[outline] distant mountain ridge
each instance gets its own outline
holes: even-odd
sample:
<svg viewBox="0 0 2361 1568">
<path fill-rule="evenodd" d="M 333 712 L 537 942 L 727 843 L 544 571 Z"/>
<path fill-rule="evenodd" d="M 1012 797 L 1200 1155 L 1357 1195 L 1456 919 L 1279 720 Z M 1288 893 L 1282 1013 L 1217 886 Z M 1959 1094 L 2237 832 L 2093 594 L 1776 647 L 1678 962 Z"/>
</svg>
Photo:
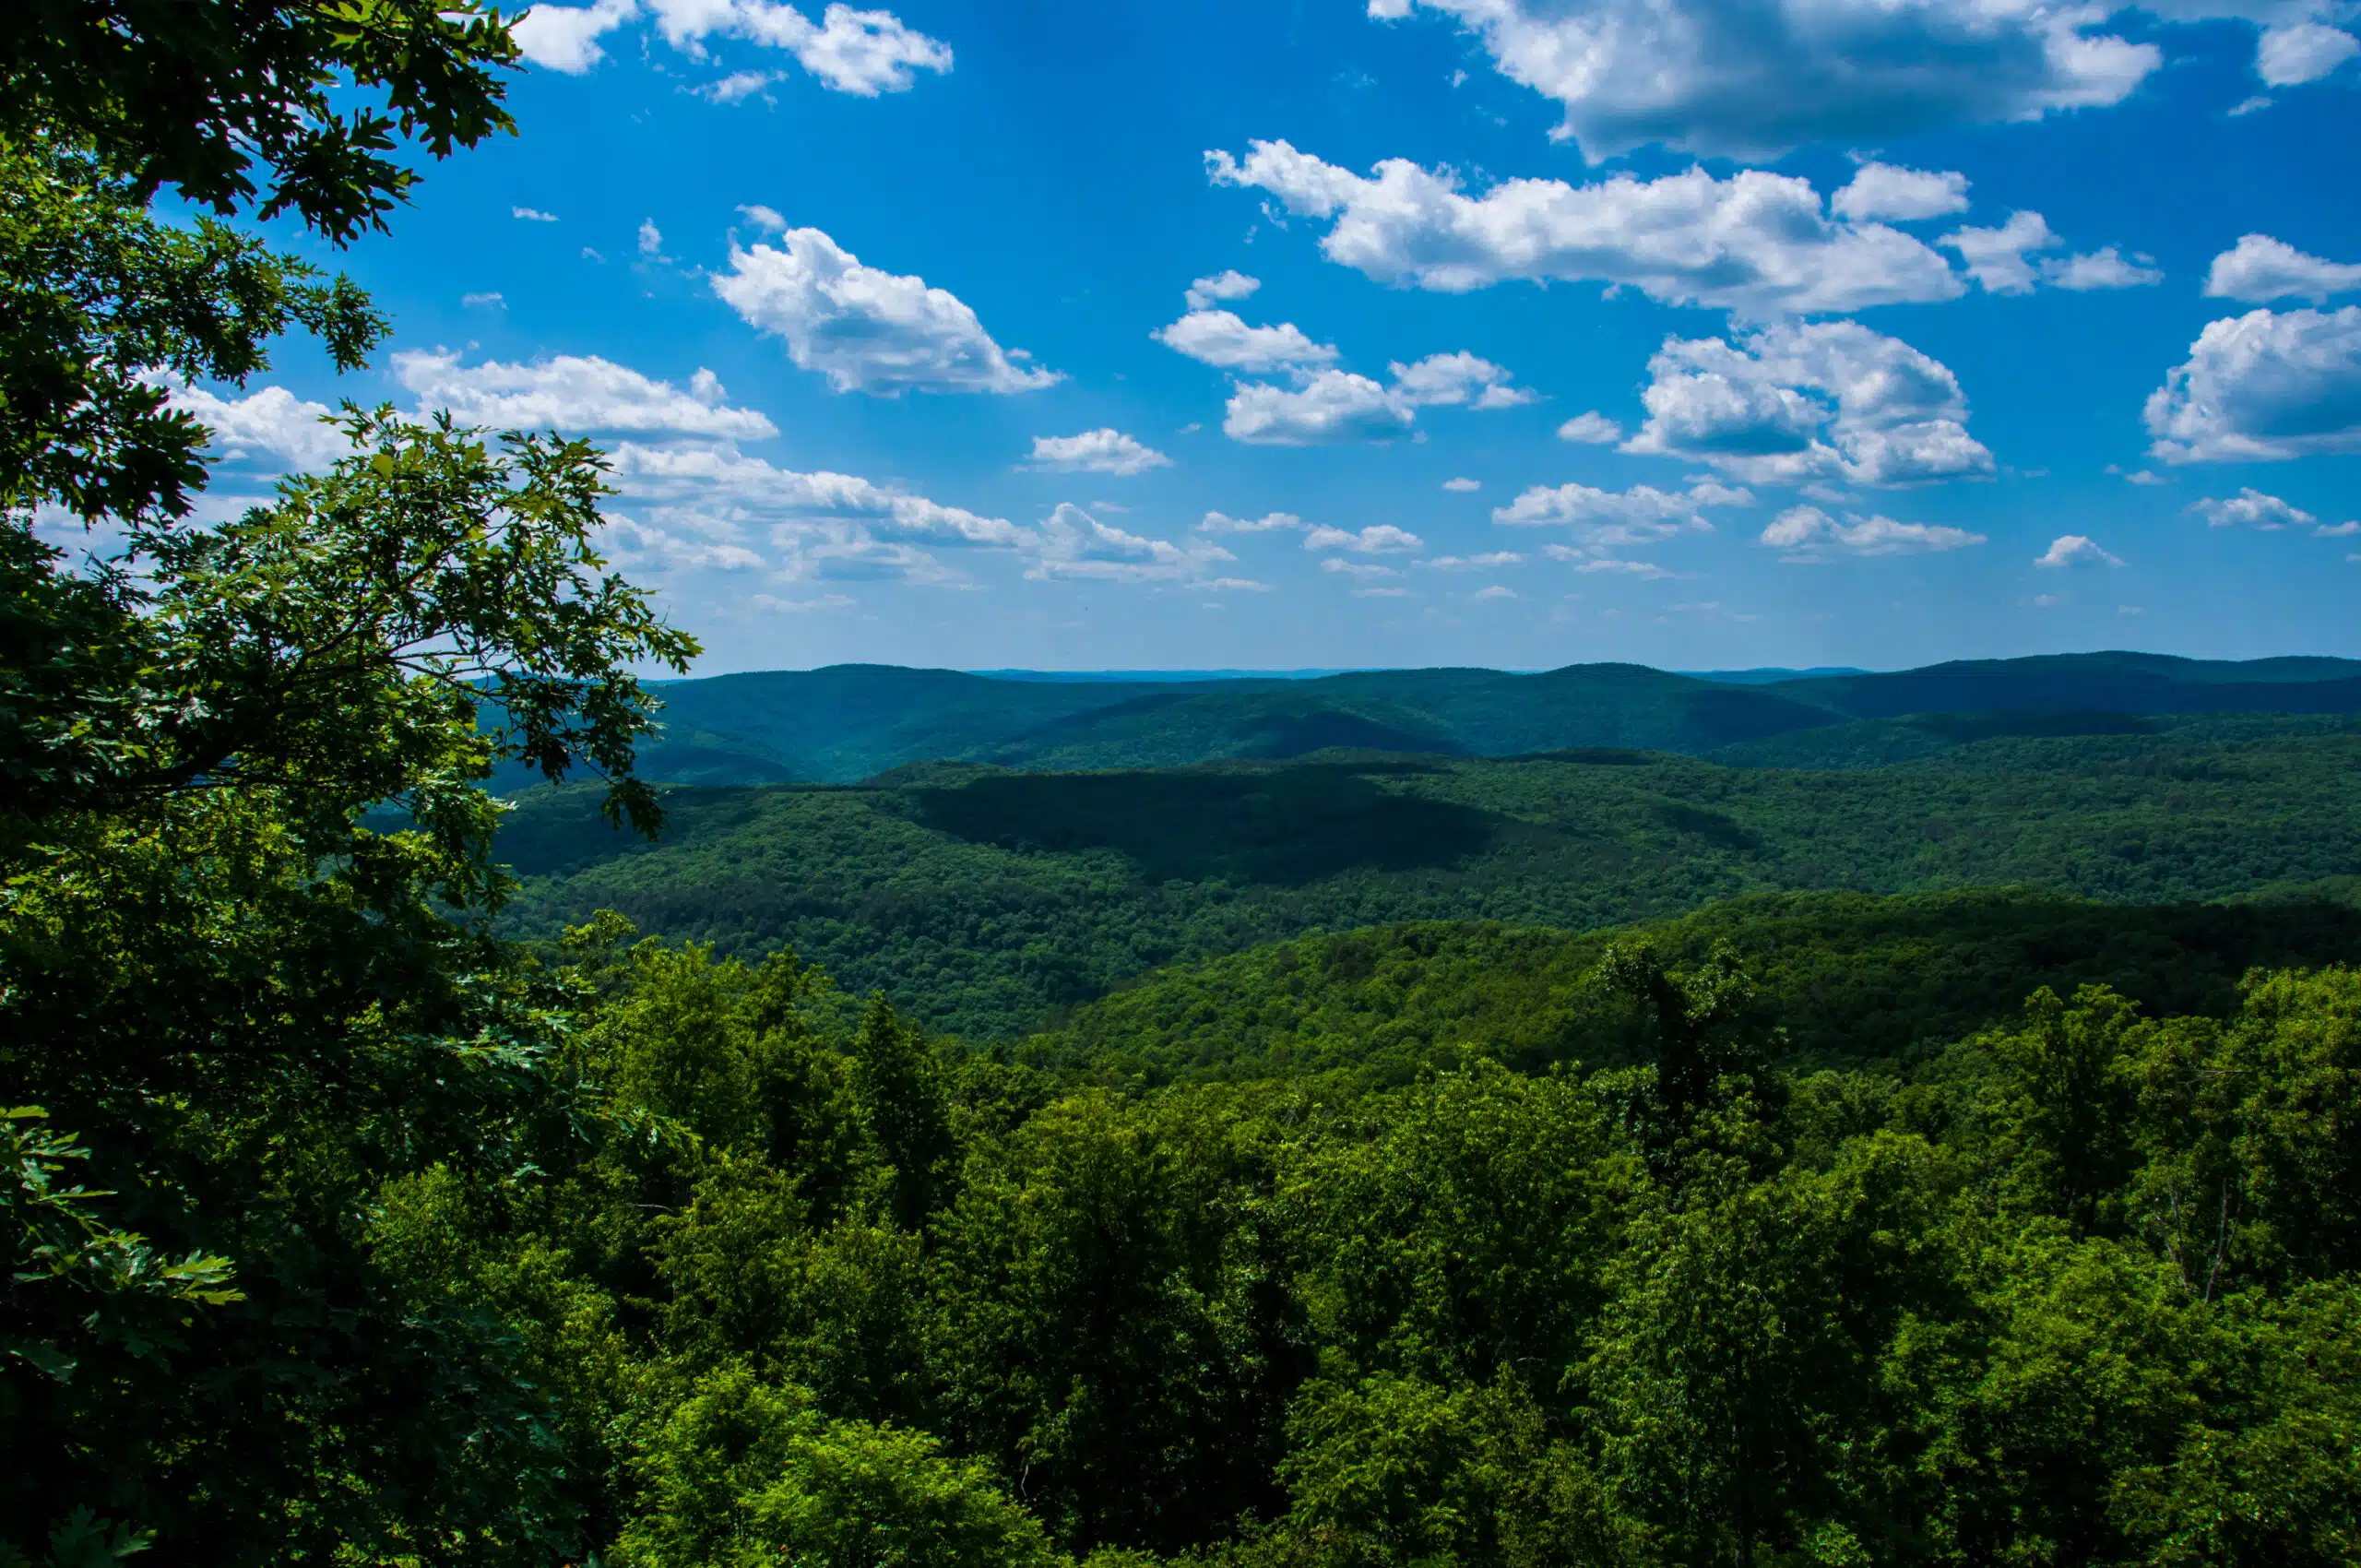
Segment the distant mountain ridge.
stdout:
<svg viewBox="0 0 2361 1568">
<path fill-rule="evenodd" d="M 2361 660 L 2310 656 L 2217 662 L 2126 651 L 1948 663 L 1892 672 L 1745 671 L 1681 675 L 1634 664 L 1589 663 L 1529 674 L 1466 667 L 1281 675 L 1222 671 L 1149 679 L 838 665 L 805 671 L 752 672 L 658 684 L 663 729 L 644 754 L 644 776 L 686 784 L 849 783 L 916 763 L 947 760 L 1051 771 L 1170 766 L 1225 760 L 1283 760 L 1325 750 L 1500 757 L 1600 747 L 1652 750 L 1774 766 L 1857 766 L 1995 734 L 2119 732 L 2123 715 L 2361 712 Z"/>
</svg>

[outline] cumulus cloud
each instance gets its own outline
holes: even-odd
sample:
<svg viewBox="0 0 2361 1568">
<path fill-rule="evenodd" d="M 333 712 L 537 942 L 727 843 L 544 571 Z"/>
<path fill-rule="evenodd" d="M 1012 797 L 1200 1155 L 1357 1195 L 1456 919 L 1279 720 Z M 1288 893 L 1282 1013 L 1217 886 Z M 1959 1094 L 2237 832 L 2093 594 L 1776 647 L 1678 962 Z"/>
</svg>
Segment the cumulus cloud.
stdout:
<svg viewBox="0 0 2361 1568">
<path fill-rule="evenodd" d="M 2081 567 L 2122 567 L 2124 561 L 2097 544 L 2087 536 L 2066 535 L 2056 538 L 2047 551 L 2033 563 L 2037 568 L 2068 569 Z"/>
<path fill-rule="evenodd" d="M 2260 304 L 2284 298 L 2303 298 L 2319 305 L 2333 294 L 2361 290 L 2361 265 L 2334 263 L 2302 252 L 2271 236 L 2248 232 L 2233 248 L 2215 256 L 2210 266 L 2202 292 L 2208 297 L 2233 299 Z"/>
<path fill-rule="evenodd" d="M 1396 362 L 1389 365 L 1395 393 L 1416 406 L 1469 406 L 1482 410 L 1519 406 L 1536 400 L 1531 391 L 1509 386 L 1510 373 L 1501 366 L 1464 350 L 1453 353 L 1430 355 L 1410 365 Z"/>
<path fill-rule="evenodd" d="M 1986 542 L 1986 536 L 1950 527 L 1903 523 L 1885 517 L 1847 514 L 1842 522 L 1815 506 L 1796 506 L 1780 513 L 1760 536 L 1762 545 L 1784 551 L 1783 561 L 1809 564 L 1846 556 L 1873 556 L 1948 552 Z"/>
<path fill-rule="evenodd" d="M 1470 595 L 1472 600 L 1481 601 L 1516 599 L 1516 595 L 1513 589 L 1501 585 L 1490 585 Z"/>
<path fill-rule="evenodd" d="M 1967 210 L 1969 179 L 1957 172 L 1926 172 L 1869 161 L 1861 165 L 1851 181 L 1833 195 L 1830 207 L 1839 216 L 1854 222 L 1921 220 Z"/>
<path fill-rule="evenodd" d="M 773 422 L 758 410 L 728 406 L 723 386 L 709 370 L 699 369 L 684 390 L 599 357 L 560 356 L 528 364 L 492 361 L 466 367 L 457 352 L 438 350 L 398 351 L 390 362 L 395 379 L 416 397 L 422 408 L 447 410 L 460 422 L 499 429 L 554 429 L 570 432 L 663 433 L 729 440 L 766 439 L 778 434 Z"/>
<path fill-rule="evenodd" d="M 575 6 L 546 4 L 535 5 L 512 25 L 511 31 L 525 59 L 537 66 L 567 74 L 586 73 L 606 57 L 599 40 L 638 14 L 637 0 L 599 0 L 593 5 Z"/>
<path fill-rule="evenodd" d="M 1200 531 L 1220 534 L 1244 534 L 1302 529 L 1305 526 L 1303 519 L 1292 514 L 1274 511 L 1260 518 L 1246 519 L 1232 517 L 1217 511 L 1208 511 L 1196 527 Z"/>
<path fill-rule="evenodd" d="M 171 383 L 167 387 L 172 406 L 197 419 L 210 432 L 210 448 L 217 460 L 274 467 L 282 470 L 305 470 L 326 468 L 350 450 L 341 433 L 326 422 L 332 412 L 324 405 L 299 398 L 281 386 L 267 386 L 242 397 L 225 398 L 199 387 Z"/>
<path fill-rule="evenodd" d="M 1329 259 L 1387 283 L 1459 293 L 1513 279 L 1589 281 L 1635 288 L 1659 303 L 1724 308 L 1756 317 L 1851 311 L 1877 304 L 1948 300 L 1964 291 L 1958 276 L 1941 256 L 1915 237 L 1881 224 L 1857 224 L 1832 216 L 1808 180 L 1752 169 L 1718 180 L 1700 168 L 1646 182 L 1626 174 L 1579 187 L 1550 179 L 1513 179 L 1470 197 L 1450 171 L 1428 171 L 1404 159 L 1385 160 L 1368 179 L 1299 151 L 1285 141 L 1253 141 L 1242 160 L 1217 149 L 1204 155 L 1214 183 L 1265 190 L 1294 213 L 1332 222 L 1320 244 Z"/>
<path fill-rule="evenodd" d="M 2279 87 L 2304 84 L 2327 76 L 2361 49 L 2361 43 L 2349 34 L 2310 19 L 2275 24 L 2265 29 L 2259 42 L 2256 60 L 2257 73 L 2267 86 Z"/>
<path fill-rule="evenodd" d="M 1231 438 L 1247 444 L 1302 445 L 1388 441 L 1411 431 L 1418 408 L 1463 406 L 1484 411 L 1531 402 L 1533 394 L 1510 385 L 1510 372 L 1472 353 L 1463 351 L 1389 365 L 1390 384 L 1336 369 L 1297 373 L 1292 387 L 1255 382 L 1238 385 L 1227 405 L 1224 430 Z"/>
<path fill-rule="evenodd" d="M 662 259 L 662 234 L 651 218 L 643 220 L 637 231 L 636 248 L 641 255 L 653 259 Z"/>
<path fill-rule="evenodd" d="M 512 217 L 520 220 L 550 223 L 559 221 L 557 215 L 528 207 L 515 206 L 512 209 Z"/>
<path fill-rule="evenodd" d="M 2230 498 L 2205 498 L 2192 504 L 2187 510 L 2201 517 L 2213 528 L 2247 527 L 2268 531 L 2288 527 L 2305 527 L 2316 524 L 2316 517 L 2281 499 L 2250 487 L 2243 487 L 2237 495 Z"/>
<path fill-rule="evenodd" d="M 1642 396 L 1649 417 L 1622 450 L 1698 460 L 1750 482 L 1796 484 L 1832 478 L 1878 487 L 1986 475 L 1996 468 L 1991 455 L 1966 429 L 1969 406 L 1950 369 L 1899 340 L 1849 321 L 1772 327 L 1735 339 L 1668 339 L 1650 362 L 1651 383 Z"/>
<path fill-rule="evenodd" d="M 2056 111 L 2118 103 L 2162 61 L 2159 50 L 2098 30 L 2109 12 L 2097 6 L 2049 6 L 2038 0 L 1925 0 L 1906 6 L 1856 0 L 1596 0 L 1572 6 L 1538 0 L 1418 0 L 1426 8 L 1457 18 L 1507 77 L 1560 102 L 1566 115 L 1560 130 L 1593 162 L 1652 142 L 1703 155 L 1762 160 L 1814 141 L 1880 142 L 1953 125 L 2034 119 Z M 1370 14 L 1384 19 L 1410 15 L 1414 0 L 1370 0 Z"/>
<path fill-rule="evenodd" d="M 1247 444 L 1304 445 L 1392 440 L 1408 433 L 1415 420 L 1415 410 L 1379 383 L 1357 374 L 1325 369 L 1305 378 L 1294 388 L 1257 383 L 1239 386 L 1226 404 L 1224 432 L 1233 439 Z"/>
<path fill-rule="evenodd" d="M 1260 280 L 1233 269 L 1226 269 L 1220 273 L 1194 279 L 1185 292 L 1185 303 L 1192 312 L 1207 311 L 1219 303 L 1248 297 L 1260 287 Z"/>
<path fill-rule="evenodd" d="M 1651 543 L 1684 533 L 1712 531 L 1713 525 L 1703 514 L 1707 507 L 1751 505 L 1750 493 L 1708 481 L 1683 492 L 1669 492 L 1642 484 L 1619 493 L 1572 482 L 1553 487 L 1533 486 L 1490 515 L 1494 523 L 1510 526 L 1563 526 L 1585 547 L 1601 550 Z"/>
<path fill-rule="evenodd" d="M 1328 556 L 1321 562 L 1323 572 L 1342 576 L 1358 580 L 1366 581 L 1397 578 L 1403 575 L 1399 569 L 1370 563 L 1357 562 L 1335 556 Z"/>
<path fill-rule="evenodd" d="M 2191 346 L 2189 360 L 2169 371 L 2165 383 L 2148 399 L 2143 412 L 2154 456 L 2170 464 L 2231 460 L 2281 460 L 2316 454 L 2361 450 L 2361 307 L 2348 306 L 2333 312 L 2260 310 L 2208 323 Z"/>
<path fill-rule="evenodd" d="M 1423 541 L 1416 535 L 1393 525 L 1370 525 L 1355 531 L 1323 525 L 1311 529 L 1304 538 L 1304 549 L 1311 551 L 1342 550 L 1356 553 L 1369 554 L 1415 552 L 1424 548 Z"/>
<path fill-rule="evenodd" d="M 1007 550 L 1023 548 L 1031 536 L 1004 518 L 982 516 L 856 476 L 827 471 L 803 472 L 779 468 L 728 444 L 623 442 L 613 453 L 613 482 L 623 496 L 707 519 L 723 530 L 746 523 L 853 522 L 866 534 L 915 545 Z"/>
<path fill-rule="evenodd" d="M 895 397 L 905 391 L 1015 393 L 1047 387 L 1061 379 L 1057 374 L 1018 362 L 1028 357 L 1021 350 L 1003 349 L 982 327 L 974 311 L 947 291 L 863 265 L 820 230 L 805 228 L 783 232 L 778 245 L 732 246 L 729 272 L 713 277 L 714 291 L 752 326 L 783 339 L 794 364 L 826 374 L 834 389 Z"/>
<path fill-rule="evenodd" d="M 707 40 L 729 37 L 785 52 L 833 90 L 866 97 L 908 89 L 917 71 L 949 72 L 954 61 L 950 47 L 905 25 L 890 12 L 829 4 L 817 25 L 796 7 L 776 0 L 599 0 L 590 6 L 536 5 L 514 25 L 513 33 L 528 62 L 569 75 L 587 72 L 605 57 L 599 39 L 638 17 L 647 15 L 668 44 L 694 59 L 704 60 Z"/>
<path fill-rule="evenodd" d="M 2080 291 L 2146 286 L 2160 282 L 2164 274 L 2153 267 L 2124 257 L 2113 245 L 2094 253 L 2049 256 L 2035 254 L 2060 248 L 2066 243 L 2050 230 L 2040 213 L 2019 210 L 1998 228 L 1962 227 L 1940 242 L 1959 253 L 1977 285 L 1993 293 L 2024 293 L 2042 284 Z"/>
<path fill-rule="evenodd" d="M 1040 527 L 1026 576 L 1035 578 L 1096 580 L 1116 582 L 1178 581 L 1204 578 L 1215 564 L 1237 559 L 1231 552 L 1201 540 L 1182 545 L 1133 534 L 1105 523 L 1073 504 L 1061 504 Z"/>
<path fill-rule="evenodd" d="M 463 293 L 460 303 L 465 308 L 505 309 L 504 296 L 498 291 Z"/>
<path fill-rule="evenodd" d="M 1109 426 L 1068 437 L 1035 437 L 1031 456 L 1031 466 L 1060 471 L 1090 471 L 1130 476 L 1152 468 L 1171 466 L 1169 457 Z"/>
<path fill-rule="evenodd" d="M 1197 308 L 1150 336 L 1173 350 L 1213 366 L 1257 374 L 1332 363 L 1338 354 L 1333 346 L 1317 343 L 1289 322 L 1274 327 L 1252 327 L 1232 312 Z"/>
<path fill-rule="evenodd" d="M 1621 440 L 1624 434 L 1619 423 L 1594 410 L 1568 419 L 1558 427 L 1556 434 L 1560 440 L 1591 445 L 1611 445 Z"/>
<path fill-rule="evenodd" d="M 1481 488 L 1481 481 L 1462 476 L 1451 479 L 1442 482 L 1442 488 L 1448 492 L 1465 493 L 1477 491 Z"/>
</svg>

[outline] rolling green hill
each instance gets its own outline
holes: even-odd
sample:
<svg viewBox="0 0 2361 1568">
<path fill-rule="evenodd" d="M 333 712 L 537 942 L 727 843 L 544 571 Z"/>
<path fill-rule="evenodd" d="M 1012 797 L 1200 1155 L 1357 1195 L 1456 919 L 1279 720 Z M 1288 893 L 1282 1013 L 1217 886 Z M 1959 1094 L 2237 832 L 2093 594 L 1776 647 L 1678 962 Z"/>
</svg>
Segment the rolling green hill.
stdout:
<svg viewBox="0 0 2361 1568">
<path fill-rule="evenodd" d="M 1282 760 L 1335 747 L 1430 755 L 1505 756 L 1579 747 L 1617 746 L 1703 754 L 1743 765 L 1845 766 L 1904 759 L 1994 735 L 2102 733 L 2127 715 L 2361 712 L 2361 660 L 2286 659 L 2225 663 L 2113 653 L 1944 665 L 1889 674 L 1838 672 L 1774 680 L 1685 676 L 1627 664 L 1580 665 L 1531 675 L 1464 668 L 1351 672 L 1311 678 L 1054 680 L 868 665 L 740 674 L 662 684 L 664 731 L 645 755 L 647 776 L 683 784 L 850 783 L 909 763 L 956 759 L 1032 769 L 1160 767 L 1218 760 Z M 1906 727 L 1855 736 L 1815 735 L 1865 721 Z"/>
<path fill-rule="evenodd" d="M 1584 933 L 1478 922 L 1429 922 L 1311 936 L 1160 972 L 1086 1006 L 1021 1048 L 1020 1059 L 1045 1068 L 1146 1084 L 1287 1076 L 1351 1067 L 1376 1080 L 1401 1080 L 1421 1066 L 1450 1066 L 1468 1049 L 1528 1073 L 1576 1059 L 1590 1066 L 1624 1064 L 1643 1054 L 1644 1021 L 1596 973 L 1608 947 L 1646 943 L 1669 965 L 1695 966 L 1726 944 L 1760 987 L 1759 1005 L 1786 1029 L 1786 1062 L 1805 1065 L 1909 1061 L 1984 1028 L 2015 1021 L 2023 998 L 2044 984 L 2066 995 L 2086 983 L 2107 983 L 2152 1014 L 2225 1016 L 2236 1008 L 2238 979 L 2254 966 L 2307 967 L 2361 961 L 2361 906 L 2309 902 L 2271 906 L 2113 906 L 2020 888 L 1889 897 L 1845 893 L 1760 895 L 1720 902 L 1670 921 Z"/>
<path fill-rule="evenodd" d="M 1343 756 L 1108 773 L 1013 772 L 973 764 L 912 767 L 872 786 L 675 790 L 671 833 L 654 847 L 622 838 L 599 823 L 591 791 L 534 790 L 521 797 L 500 843 L 526 884 L 505 918 L 514 932 L 540 936 L 610 906 L 650 930 L 750 954 L 784 941 L 858 992 L 879 986 L 931 1026 L 982 1040 L 1020 1034 L 1150 969 L 1315 932 L 1424 920 L 1485 920 L 1579 930 L 1669 916 L 1742 893 L 1813 889 L 1899 893 L 2009 884 L 2128 904 L 2221 898 L 2275 885 L 2298 886 L 2361 873 L 2361 730 L 2337 719 L 2222 719 L 2155 733 L 1973 740 L 1924 760 L 1852 772 L 1730 767 L 1660 753 L 1596 749 L 1509 760 Z"/>
<path fill-rule="evenodd" d="M 2327 658 L 2283 658 L 2244 661 L 2206 661 L 2127 651 L 1998 660 L 1958 661 L 1906 671 L 1831 676 L 1777 683 L 1766 688 L 1855 719 L 1888 719 L 1910 714 L 2049 711 L 2144 713 L 2361 713 L 2361 661 Z"/>
</svg>

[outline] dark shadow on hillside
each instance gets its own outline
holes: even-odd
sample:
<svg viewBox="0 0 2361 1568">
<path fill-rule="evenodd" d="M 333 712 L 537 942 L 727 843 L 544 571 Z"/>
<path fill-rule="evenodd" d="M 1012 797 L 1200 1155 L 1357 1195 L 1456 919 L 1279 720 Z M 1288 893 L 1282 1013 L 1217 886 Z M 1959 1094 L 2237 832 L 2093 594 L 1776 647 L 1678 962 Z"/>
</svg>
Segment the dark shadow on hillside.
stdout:
<svg viewBox="0 0 2361 1568">
<path fill-rule="evenodd" d="M 1243 757 L 1268 760 L 1285 760 L 1331 749 L 1389 753 L 1460 754 L 1460 748 L 1446 739 L 1409 732 L 1348 712 L 1322 710 L 1299 715 L 1272 715 L 1249 725 Z"/>
<path fill-rule="evenodd" d="M 1358 768 L 1307 767 L 1250 772 L 1181 771 L 1094 774 L 1030 774 L 981 778 L 956 789 L 910 789 L 900 795 L 916 819 L 938 832 L 1009 849 L 1048 851 L 1111 849 L 1134 861 L 1145 882 L 1216 880 L 1298 886 L 1358 867 L 1394 872 L 1453 866 L 1488 848 L 1509 823 L 1466 805 L 1385 792 Z"/>
<path fill-rule="evenodd" d="M 1706 748 L 1762 739 L 1799 730 L 1823 727 L 1841 720 L 1799 702 L 1772 696 L 1745 687 L 1725 687 L 1688 693 L 1682 698 L 1688 724 L 1697 731 Z"/>
</svg>

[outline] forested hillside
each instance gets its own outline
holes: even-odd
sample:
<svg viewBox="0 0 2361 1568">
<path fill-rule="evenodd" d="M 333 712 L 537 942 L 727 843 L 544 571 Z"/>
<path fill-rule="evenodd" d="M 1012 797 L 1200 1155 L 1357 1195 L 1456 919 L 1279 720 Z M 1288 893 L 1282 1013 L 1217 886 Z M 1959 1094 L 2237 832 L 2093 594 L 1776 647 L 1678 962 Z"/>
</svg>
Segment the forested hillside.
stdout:
<svg viewBox="0 0 2361 1568">
<path fill-rule="evenodd" d="M 595 795 L 530 791 L 506 818 L 498 848 L 526 882 L 505 916 L 509 931 L 540 936 L 612 907 L 650 930 L 750 954 L 786 944 L 860 992 L 878 987 L 930 1026 L 979 1040 L 1017 1034 L 1149 968 L 1301 934 L 1415 920 L 1485 920 L 1579 930 L 1662 917 L 1738 894 L 1784 888 L 1899 892 L 2014 884 L 2128 904 L 2214 898 L 2351 875 L 2361 863 L 2361 735 L 2343 719 L 2222 719 L 2158 733 L 1987 740 L 1903 766 L 1833 772 L 1730 767 L 1660 754 L 1602 751 L 1511 761 L 1358 758 L 1102 774 L 1012 773 L 971 766 L 920 769 L 863 788 L 682 790 L 666 795 L 672 826 L 660 844 L 637 844 L 599 825 Z"/>
<path fill-rule="evenodd" d="M 2134 656 L 1748 685 L 1605 665 L 1521 678 L 1472 670 L 1137 689 L 858 668 L 671 687 L 667 731 L 639 671 L 686 671 L 700 648 L 610 563 L 609 460 L 588 441 L 348 408 L 265 501 L 206 493 L 229 441 L 172 400 L 188 385 L 242 389 L 290 332 L 357 372 L 391 331 L 360 286 L 307 260 L 394 223 L 426 166 L 507 131 L 516 33 L 463 0 L 177 2 L 0 9 L 0 1568 L 2331 1568 L 2361 1556 L 2361 731 L 2336 660 L 2208 667 Z M 893 15 L 834 7 L 805 28 L 814 73 L 908 34 Z M 631 6 L 530 13 L 589 62 Z"/>
<path fill-rule="evenodd" d="M 867 665 L 749 673 L 661 684 L 662 729 L 645 758 L 649 777 L 679 783 L 854 782 L 910 762 L 961 759 L 1037 770 L 1161 767 L 1227 759 L 1284 759 L 1334 747 L 1484 757 L 1607 745 L 1750 760 L 1743 749 L 1786 737 L 1804 758 L 1851 755 L 1863 742 L 1814 732 L 1859 721 L 1911 717 L 1908 755 L 1987 735 L 2106 732 L 2131 715 L 2361 713 L 2361 661 L 2319 658 L 2211 662 L 2138 654 L 2094 654 L 1952 664 L 1881 675 L 1850 672 L 1761 682 L 1749 671 L 1718 678 L 1679 675 L 1633 665 L 1591 664 L 1525 675 L 1475 669 L 1348 672 L 1317 678 L 1059 682 Z"/>
</svg>

